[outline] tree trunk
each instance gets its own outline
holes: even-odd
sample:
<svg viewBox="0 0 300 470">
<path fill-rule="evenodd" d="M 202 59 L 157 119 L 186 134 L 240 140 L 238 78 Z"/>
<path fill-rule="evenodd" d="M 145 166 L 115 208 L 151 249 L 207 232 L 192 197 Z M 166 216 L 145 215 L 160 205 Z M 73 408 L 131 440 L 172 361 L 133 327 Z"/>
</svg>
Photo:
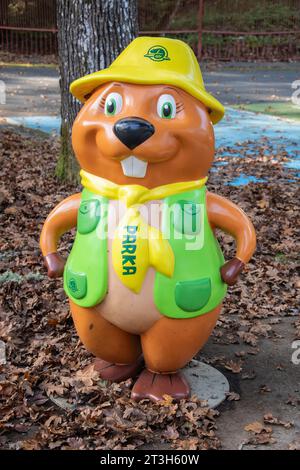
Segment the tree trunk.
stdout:
<svg viewBox="0 0 300 470">
<path fill-rule="evenodd" d="M 61 116 L 62 120 L 61 131 L 61 149 L 57 167 L 57 175 L 63 179 L 74 181 L 77 177 L 78 171 L 78 166 L 73 154 L 70 137 L 73 122 L 80 108 L 80 104 L 69 92 L 70 83 L 75 79 L 107 67 L 130 42 L 136 37 L 138 32 L 137 15 L 137 0 L 57 0 L 57 14 L 61 101 Z"/>
</svg>

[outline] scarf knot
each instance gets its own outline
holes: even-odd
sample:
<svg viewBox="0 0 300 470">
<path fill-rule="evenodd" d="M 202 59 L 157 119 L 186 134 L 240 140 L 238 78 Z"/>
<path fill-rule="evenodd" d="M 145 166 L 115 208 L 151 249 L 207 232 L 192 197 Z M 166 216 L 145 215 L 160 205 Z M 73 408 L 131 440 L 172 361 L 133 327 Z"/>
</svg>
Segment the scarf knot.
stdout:
<svg viewBox="0 0 300 470">
<path fill-rule="evenodd" d="M 136 293 L 140 292 L 147 271 L 150 266 L 154 267 L 158 272 L 169 277 L 173 276 L 175 261 L 173 251 L 168 241 L 163 236 L 160 230 L 147 224 L 141 215 L 138 206 L 152 200 L 160 200 L 172 195 L 201 188 L 206 182 L 208 178 L 186 182 L 172 183 L 149 189 L 141 185 L 120 185 L 82 170 L 80 173 L 82 185 L 87 189 L 94 193 L 109 199 L 121 200 L 127 208 L 115 231 L 112 247 L 112 261 L 115 272 L 124 285 Z"/>
</svg>

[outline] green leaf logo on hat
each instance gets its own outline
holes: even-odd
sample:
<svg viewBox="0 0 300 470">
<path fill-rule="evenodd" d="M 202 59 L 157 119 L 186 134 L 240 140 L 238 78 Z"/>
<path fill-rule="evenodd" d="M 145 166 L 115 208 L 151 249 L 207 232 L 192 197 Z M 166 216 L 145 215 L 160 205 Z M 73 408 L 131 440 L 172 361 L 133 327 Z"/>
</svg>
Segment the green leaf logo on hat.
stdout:
<svg viewBox="0 0 300 470">
<path fill-rule="evenodd" d="M 154 46 L 152 46 L 144 56 L 145 57 L 150 59 L 156 62 L 160 62 L 166 60 L 170 60 L 170 58 L 168 56 L 168 52 L 166 48 L 162 46 L 158 45 Z"/>
</svg>

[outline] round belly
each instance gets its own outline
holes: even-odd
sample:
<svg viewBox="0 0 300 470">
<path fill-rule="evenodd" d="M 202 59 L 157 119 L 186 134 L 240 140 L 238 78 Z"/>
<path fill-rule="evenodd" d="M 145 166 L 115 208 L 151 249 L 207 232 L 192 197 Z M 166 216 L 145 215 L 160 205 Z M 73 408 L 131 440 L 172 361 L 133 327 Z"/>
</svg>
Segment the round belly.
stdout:
<svg viewBox="0 0 300 470">
<path fill-rule="evenodd" d="M 104 300 L 98 305 L 95 308 L 104 318 L 123 330 L 133 334 L 140 334 L 146 331 L 158 320 L 162 317 L 155 305 L 153 295 L 155 276 L 155 270 L 150 267 L 144 279 L 142 287 L 138 294 L 134 293 L 121 282 L 114 270 L 111 257 L 112 249 L 112 238 L 116 227 L 115 222 L 118 224 L 125 211 L 124 205 L 114 201 L 110 201 L 109 205 L 108 230 L 108 292 Z M 151 211 L 149 211 L 149 218 L 148 223 L 159 228 L 160 222 L 160 218 L 151 220 Z M 150 205 L 156 201 L 152 201 L 148 204 Z"/>
<path fill-rule="evenodd" d="M 125 287 L 117 277 L 110 262 L 109 260 L 109 275 L 108 292 L 104 300 L 94 308 L 107 320 L 123 330 L 133 334 L 140 334 L 148 330 L 161 316 L 154 303 L 153 294 L 155 271 L 150 267 L 147 273 L 141 291 L 137 294 Z"/>
</svg>

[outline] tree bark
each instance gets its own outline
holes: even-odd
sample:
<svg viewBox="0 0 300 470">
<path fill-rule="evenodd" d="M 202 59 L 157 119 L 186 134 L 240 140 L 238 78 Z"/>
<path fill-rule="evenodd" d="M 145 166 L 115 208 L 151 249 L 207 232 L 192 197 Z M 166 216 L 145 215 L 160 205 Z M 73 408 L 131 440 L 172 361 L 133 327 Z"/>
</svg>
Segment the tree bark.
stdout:
<svg viewBox="0 0 300 470">
<path fill-rule="evenodd" d="M 61 149 L 56 171 L 58 176 L 63 179 L 72 181 L 76 180 L 78 172 L 78 166 L 73 154 L 71 143 L 71 131 L 73 122 L 80 108 L 80 104 L 69 92 L 70 83 L 75 79 L 107 67 L 118 55 L 138 34 L 137 7 L 137 0 L 57 0 L 58 41 L 61 97 L 61 116 L 62 120 L 61 131 Z"/>
</svg>

